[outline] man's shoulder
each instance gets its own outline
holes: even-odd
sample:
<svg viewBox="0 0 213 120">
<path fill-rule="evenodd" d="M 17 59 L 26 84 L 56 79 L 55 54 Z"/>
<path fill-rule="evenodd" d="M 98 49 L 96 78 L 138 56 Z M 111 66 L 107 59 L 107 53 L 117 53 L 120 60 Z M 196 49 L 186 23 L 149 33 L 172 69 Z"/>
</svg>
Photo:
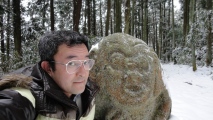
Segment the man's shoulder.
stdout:
<svg viewBox="0 0 213 120">
<path fill-rule="evenodd" d="M 22 94 L 20 95 L 28 99 L 32 104 L 35 109 L 35 99 L 33 95 L 30 90 L 30 89 L 18 87 L 14 87 L 9 89 L 14 90 L 20 94 Z"/>
<path fill-rule="evenodd" d="M 1 80 L 0 81 L 0 91 L 2 96 L 6 96 L 10 98 L 13 98 L 15 101 L 17 97 L 18 98 L 22 99 L 22 97 L 24 97 L 28 99 L 32 104 L 35 108 L 35 100 L 30 90 L 30 83 L 32 82 L 32 78 L 28 76 L 21 74 L 10 74 L 3 76 Z"/>
<path fill-rule="evenodd" d="M 5 88 L 19 87 L 29 89 L 30 87 L 30 83 L 32 82 L 32 78 L 28 76 L 21 74 L 9 74 L 4 76 L 3 76 L 1 80 L 0 81 L 0 90 L 7 89 Z"/>
<path fill-rule="evenodd" d="M 0 91 L 0 118 L 5 119 L 3 120 L 8 120 L 12 118 L 17 118 L 30 119 L 28 120 L 34 119 L 35 115 L 35 105 L 33 105 L 33 102 L 35 103 L 35 101 L 33 101 L 29 100 L 30 95 L 32 98 L 30 99 L 33 99 L 33 97 L 29 89 L 24 88 L 20 88 L 18 87 L 16 88 L 8 88 Z M 27 113 L 29 114 L 26 114 Z"/>
<path fill-rule="evenodd" d="M 27 76 L 30 76 L 32 72 L 34 67 L 36 64 L 31 64 L 33 65 L 29 65 L 18 69 L 13 71 L 13 72 L 10 73 L 14 74 L 23 74 Z"/>
</svg>

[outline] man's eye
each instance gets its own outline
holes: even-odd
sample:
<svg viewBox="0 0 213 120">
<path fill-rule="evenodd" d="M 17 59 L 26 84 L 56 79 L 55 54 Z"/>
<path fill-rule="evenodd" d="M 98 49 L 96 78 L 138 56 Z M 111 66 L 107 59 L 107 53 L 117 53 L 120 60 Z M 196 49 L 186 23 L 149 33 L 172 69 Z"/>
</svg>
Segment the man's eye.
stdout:
<svg viewBox="0 0 213 120">
<path fill-rule="evenodd" d="M 85 61 L 84 64 L 85 65 L 89 64 L 89 61 Z"/>
<path fill-rule="evenodd" d="M 75 66 L 77 64 L 74 62 L 69 62 L 68 65 L 71 66 Z"/>
</svg>

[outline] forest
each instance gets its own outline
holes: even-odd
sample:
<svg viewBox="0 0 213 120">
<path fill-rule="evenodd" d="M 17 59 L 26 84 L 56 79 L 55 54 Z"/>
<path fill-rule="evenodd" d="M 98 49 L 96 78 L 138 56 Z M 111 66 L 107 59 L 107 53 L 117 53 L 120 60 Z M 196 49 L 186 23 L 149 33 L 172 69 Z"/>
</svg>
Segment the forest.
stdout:
<svg viewBox="0 0 213 120">
<path fill-rule="evenodd" d="M 158 56 L 162 63 L 166 63 L 171 62 L 175 64 L 182 64 L 192 66 L 192 70 L 196 72 L 197 66 L 206 66 L 213 67 L 212 56 L 213 56 L 212 29 L 213 17 L 212 0 L 177 0 L 180 5 L 180 9 L 175 9 L 174 0 L 0 0 L 0 36 L 1 42 L 0 49 L 0 73 L 6 73 L 18 68 L 33 64 L 39 61 L 37 46 L 39 38 L 47 31 L 62 30 L 62 29 L 73 30 L 86 35 L 89 39 L 90 46 L 94 45 L 104 37 L 114 33 L 121 32 L 131 35 L 144 41 L 150 47 L 152 47 Z"/>
</svg>

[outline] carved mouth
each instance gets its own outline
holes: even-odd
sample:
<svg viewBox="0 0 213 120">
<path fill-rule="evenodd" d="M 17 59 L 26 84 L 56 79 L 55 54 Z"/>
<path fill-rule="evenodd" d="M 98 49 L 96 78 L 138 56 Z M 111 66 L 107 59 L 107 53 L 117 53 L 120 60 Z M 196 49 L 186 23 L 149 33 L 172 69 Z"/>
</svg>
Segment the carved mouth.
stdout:
<svg viewBox="0 0 213 120">
<path fill-rule="evenodd" d="M 128 85 L 124 87 L 124 91 L 131 96 L 137 96 L 143 92 L 142 86 L 136 85 Z"/>
</svg>

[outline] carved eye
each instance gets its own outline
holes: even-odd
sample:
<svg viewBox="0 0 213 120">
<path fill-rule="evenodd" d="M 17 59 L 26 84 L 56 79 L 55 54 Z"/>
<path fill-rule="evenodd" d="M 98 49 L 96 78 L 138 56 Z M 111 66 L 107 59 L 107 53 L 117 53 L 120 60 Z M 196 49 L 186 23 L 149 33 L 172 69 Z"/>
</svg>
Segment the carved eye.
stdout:
<svg viewBox="0 0 213 120">
<path fill-rule="evenodd" d="M 138 67 L 137 66 L 138 70 L 145 72 L 148 72 L 149 70 L 150 65 L 148 59 L 144 57 L 139 57 L 135 60 L 138 60 L 134 62 L 136 62 Z"/>
<path fill-rule="evenodd" d="M 124 64 L 125 58 L 123 54 L 116 52 L 112 54 L 110 58 L 110 63 L 108 63 L 112 66 L 111 67 L 118 70 L 119 68 L 121 70 L 124 66 Z"/>
</svg>

